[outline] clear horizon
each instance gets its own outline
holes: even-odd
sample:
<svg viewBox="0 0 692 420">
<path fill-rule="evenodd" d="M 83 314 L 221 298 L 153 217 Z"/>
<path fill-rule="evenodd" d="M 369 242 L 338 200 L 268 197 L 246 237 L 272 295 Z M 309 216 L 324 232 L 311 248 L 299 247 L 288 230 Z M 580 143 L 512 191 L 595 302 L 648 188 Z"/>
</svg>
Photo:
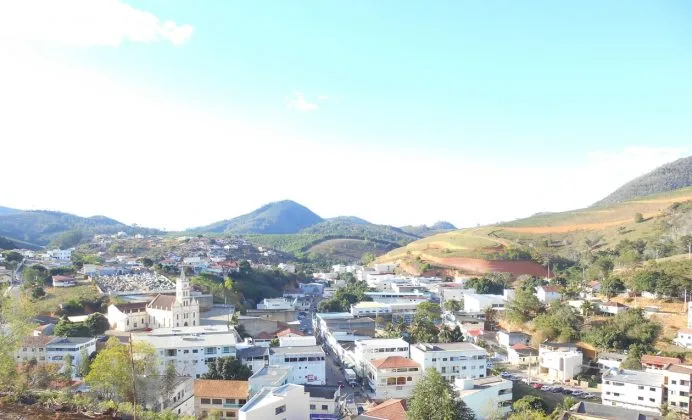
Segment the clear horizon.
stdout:
<svg viewBox="0 0 692 420">
<path fill-rule="evenodd" d="M 84 216 L 103 215 L 130 224 L 177 231 L 239 216 L 270 202 L 291 199 L 324 217 L 357 216 L 374 223 L 401 226 L 448 221 L 460 227 L 507 221 L 540 212 L 588 207 L 626 182 L 661 165 L 691 153 L 692 74 L 692 4 L 682 1 L 645 3 L 589 1 L 568 5 L 535 0 L 518 4 L 393 2 L 333 4 L 311 1 L 288 3 L 277 1 L 201 5 L 180 2 L 97 0 L 33 0 L 0 5 L 0 107 L 5 121 L 0 126 L 0 175 L 4 180 L 0 207 L 56 210 Z"/>
</svg>

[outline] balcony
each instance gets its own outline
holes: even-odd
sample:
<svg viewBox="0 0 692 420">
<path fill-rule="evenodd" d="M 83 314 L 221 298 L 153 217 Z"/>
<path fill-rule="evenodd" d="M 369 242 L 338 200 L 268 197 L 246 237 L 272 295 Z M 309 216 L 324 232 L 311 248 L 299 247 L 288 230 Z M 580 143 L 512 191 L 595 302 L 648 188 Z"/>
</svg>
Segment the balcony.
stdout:
<svg viewBox="0 0 692 420">
<path fill-rule="evenodd" d="M 236 409 L 240 408 L 245 404 L 233 403 L 225 403 L 221 406 L 226 409 Z"/>
</svg>

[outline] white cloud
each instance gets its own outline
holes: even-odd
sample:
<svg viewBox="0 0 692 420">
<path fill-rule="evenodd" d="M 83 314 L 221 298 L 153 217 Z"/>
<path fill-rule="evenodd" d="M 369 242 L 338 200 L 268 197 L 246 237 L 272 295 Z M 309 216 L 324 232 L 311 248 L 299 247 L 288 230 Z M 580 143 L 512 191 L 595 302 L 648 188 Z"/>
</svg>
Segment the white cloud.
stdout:
<svg viewBox="0 0 692 420">
<path fill-rule="evenodd" d="M 328 100 L 329 98 L 329 97 L 325 95 L 321 95 L 316 99 L 321 100 Z"/>
<path fill-rule="evenodd" d="M 78 46 L 106 46 L 117 47 L 126 42 L 152 43 L 165 41 L 177 46 L 184 44 L 193 33 L 193 27 L 188 24 L 180 25 L 170 20 L 163 20 L 149 12 L 132 7 L 118 0 L 20 0 L 0 2 L 0 39 L 20 41 L 35 41 Z"/>
<path fill-rule="evenodd" d="M 302 93 L 297 90 L 292 98 L 287 98 L 287 105 L 289 109 L 293 109 L 302 112 L 307 112 L 315 110 L 319 107 L 316 104 L 308 102 Z"/>
</svg>

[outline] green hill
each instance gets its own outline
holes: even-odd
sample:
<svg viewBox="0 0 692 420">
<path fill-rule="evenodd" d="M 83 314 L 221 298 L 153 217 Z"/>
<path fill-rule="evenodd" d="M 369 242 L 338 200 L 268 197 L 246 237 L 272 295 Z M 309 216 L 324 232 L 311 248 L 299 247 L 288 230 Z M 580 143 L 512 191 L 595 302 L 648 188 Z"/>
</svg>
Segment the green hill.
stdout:
<svg viewBox="0 0 692 420">
<path fill-rule="evenodd" d="M 221 221 L 200 228 L 190 229 L 194 233 L 223 233 L 246 234 L 288 234 L 297 233 L 303 229 L 324 221 L 321 217 L 314 213 L 306 207 L 290 200 L 284 200 L 267 204 L 247 214 L 230 219 Z"/>
<path fill-rule="evenodd" d="M 0 216 L 3 215 L 11 214 L 21 212 L 21 210 L 11 208 L 0 206 Z"/>
<path fill-rule="evenodd" d="M 51 211 L 20 211 L 0 214 L 0 235 L 10 240 L 37 246 L 45 246 L 51 243 L 56 246 L 65 247 L 73 246 L 95 234 L 112 234 L 122 231 L 130 234 L 141 233 L 145 234 L 158 233 L 157 230 L 136 227 L 132 227 L 112 219 L 102 216 L 95 216 L 86 218 L 66 213 Z"/>
<path fill-rule="evenodd" d="M 434 224 L 430 226 L 424 225 L 412 225 L 404 226 L 400 228 L 403 231 L 417 236 L 424 237 L 448 231 L 457 229 L 454 225 L 448 222 L 444 221 L 439 221 Z"/>
<path fill-rule="evenodd" d="M 692 186 L 692 155 L 664 165 L 623 185 L 605 198 L 593 205 L 599 206 L 624 202 L 651 195 L 675 190 L 686 187 Z"/>
</svg>

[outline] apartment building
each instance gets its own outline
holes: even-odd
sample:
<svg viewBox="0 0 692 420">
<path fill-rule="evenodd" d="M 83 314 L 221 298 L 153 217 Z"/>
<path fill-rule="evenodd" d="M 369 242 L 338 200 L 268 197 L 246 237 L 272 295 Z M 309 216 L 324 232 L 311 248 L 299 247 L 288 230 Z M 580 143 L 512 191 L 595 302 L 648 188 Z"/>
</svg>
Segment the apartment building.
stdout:
<svg viewBox="0 0 692 420">
<path fill-rule="evenodd" d="M 583 354 L 578 348 L 575 343 L 557 343 L 547 342 L 540 345 L 539 350 L 539 364 L 540 372 L 552 380 L 565 381 L 572 379 L 581 372 L 583 363 Z"/>
<path fill-rule="evenodd" d="M 287 384 L 293 368 L 289 366 L 275 366 L 264 366 L 259 370 L 254 372 L 252 376 L 248 380 L 250 398 L 258 392 L 267 387 L 272 388 Z"/>
<path fill-rule="evenodd" d="M 386 358 L 373 360 L 367 362 L 367 375 L 369 386 L 373 391 L 373 398 L 377 400 L 385 400 L 391 398 L 408 398 L 412 392 L 415 385 L 422 374 L 422 368 L 420 364 L 408 358 L 399 356 L 390 356 Z"/>
<path fill-rule="evenodd" d="M 212 413 L 218 413 L 221 419 L 236 419 L 238 410 L 247 402 L 248 396 L 248 381 L 220 380 L 211 380 L 197 379 L 194 383 L 195 413 L 197 417 L 205 418 Z"/>
<path fill-rule="evenodd" d="M 253 372 L 257 372 L 269 364 L 269 355 L 270 351 L 268 346 L 250 346 L 250 347 L 237 348 L 236 355 L 237 359 L 250 368 Z"/>
<path fill-rule="evenodd" d="M 326 374 L 325 353 L 321 346 L 296 346 L 294 347 L 278 347 L 270 348 L 269 361 L 269 365 L 290 366 L 292 369 L 289 379 L 289 383 L 300 384 L 307 384 L 322 385 L 326 384 Z"/>
<path fill-rule="evenodd" d="M 460 378 L 454 379 L 454 389 L 457 393 L 462 401 L 472 410 L 477 420 L 484 420 L 490 417 L 494 418 L 499 413 L 506 416 L 510 413 L 512 402 L 512 382 L 496 376 L 476 379 Z"/>
<path fill-rule="evenodd" d="M 63 365 L 65 358 L 69 355 L 72 361 L 73 371 L 76 374 L 76 367 L 79 366 L 84 350 L 89 357 L 96 351 L 96 339 L 92 337 L 66 337 L 42 336 L 30 336 L 25 339 L 22 345 L 17 352 L 16 358 L 19 363 L 26 363 L 34 358 L 39 364 L 50 363 Z"/>
<path fill-rule="evenodd" d="M 669 409 L 675 411 L 687 413 L 690 418 L 692 418 L 691 396 L 692 388 L 692 366 L 678 365 L 670 365 L 662 372 L 666 378 L 665 382 L 666 386 L 666 395 Z"/>
<path fill-rule="evenodd" d="M 238 420 L 303 420 L 310 419 L 310 396 L 301 385 L 289 383 L 287 384 L 273 388 L 265 388 L 253 396 L 238 412 Z"/>
<path fill-rule="evenodd" d="M 410 347 L 411 359 L 419 363 L 424 371 L 430 368 L 436 369 L 447 381 L 452 382 L 457 378 L 470 378 L 474 379 L 486 377 L 487 369 L 487 353 L 485 349 L 471 343 L 465 342 L 457 343 L 418 343 Z"/>
<path fill-rule="evenodd" d="M 410 302 L 414 302 L 427 301 L 429 297 L 422 293 L 416 292 L 400 292 L 388 291 L 386 292 L 366 292 L 365 295 L 371 298 L 375 302 L 387 303 Z"/>
<path fill-rule="evenodd" d="M 506 302 L 502 295 L 484 294 L 478 294 L 472 293 L 464 295 L 464 307 L 463 311 L 467 313 L 476 313 L 483 312 L 489 308 L 497 310 L 504 310 Z"/>
<path fill-rule="evenodd" d="M 603 374 L 602 381 L 601 395 L 603 404 L 622 408 L 660 413 L 662 404 L 665 399 L 665 383 L 666 377 L 663 372 L 621 370 L 616 372 Z"/>
<path fill-rule="evenodd" d="M 412 302 L 406 301 L 397 302 L 395 301 L 386 303 L 380 302 L 370 302 L 372 301 L 360 302 L 351 306 L 350 313 L 355 317 L 383 317 L 394 320 L 401 321 L 407 324 L 411 324 L 417 306 L 425 300 L 420 300 Z"/>
<path fill-rule="evenodd" d="M 353 350 L 353 356 L 355 364 L 355 370 L 358 375 L 362 377 L 366 377 L 367 366 L 368 362 L 378 359 L 383 359 L 392 356 L 409 357 L 409 350 L 410 346 L 408 342 L 400 338 L 392 339 L 374 339 L 356 340 Z"/>
</svg>

